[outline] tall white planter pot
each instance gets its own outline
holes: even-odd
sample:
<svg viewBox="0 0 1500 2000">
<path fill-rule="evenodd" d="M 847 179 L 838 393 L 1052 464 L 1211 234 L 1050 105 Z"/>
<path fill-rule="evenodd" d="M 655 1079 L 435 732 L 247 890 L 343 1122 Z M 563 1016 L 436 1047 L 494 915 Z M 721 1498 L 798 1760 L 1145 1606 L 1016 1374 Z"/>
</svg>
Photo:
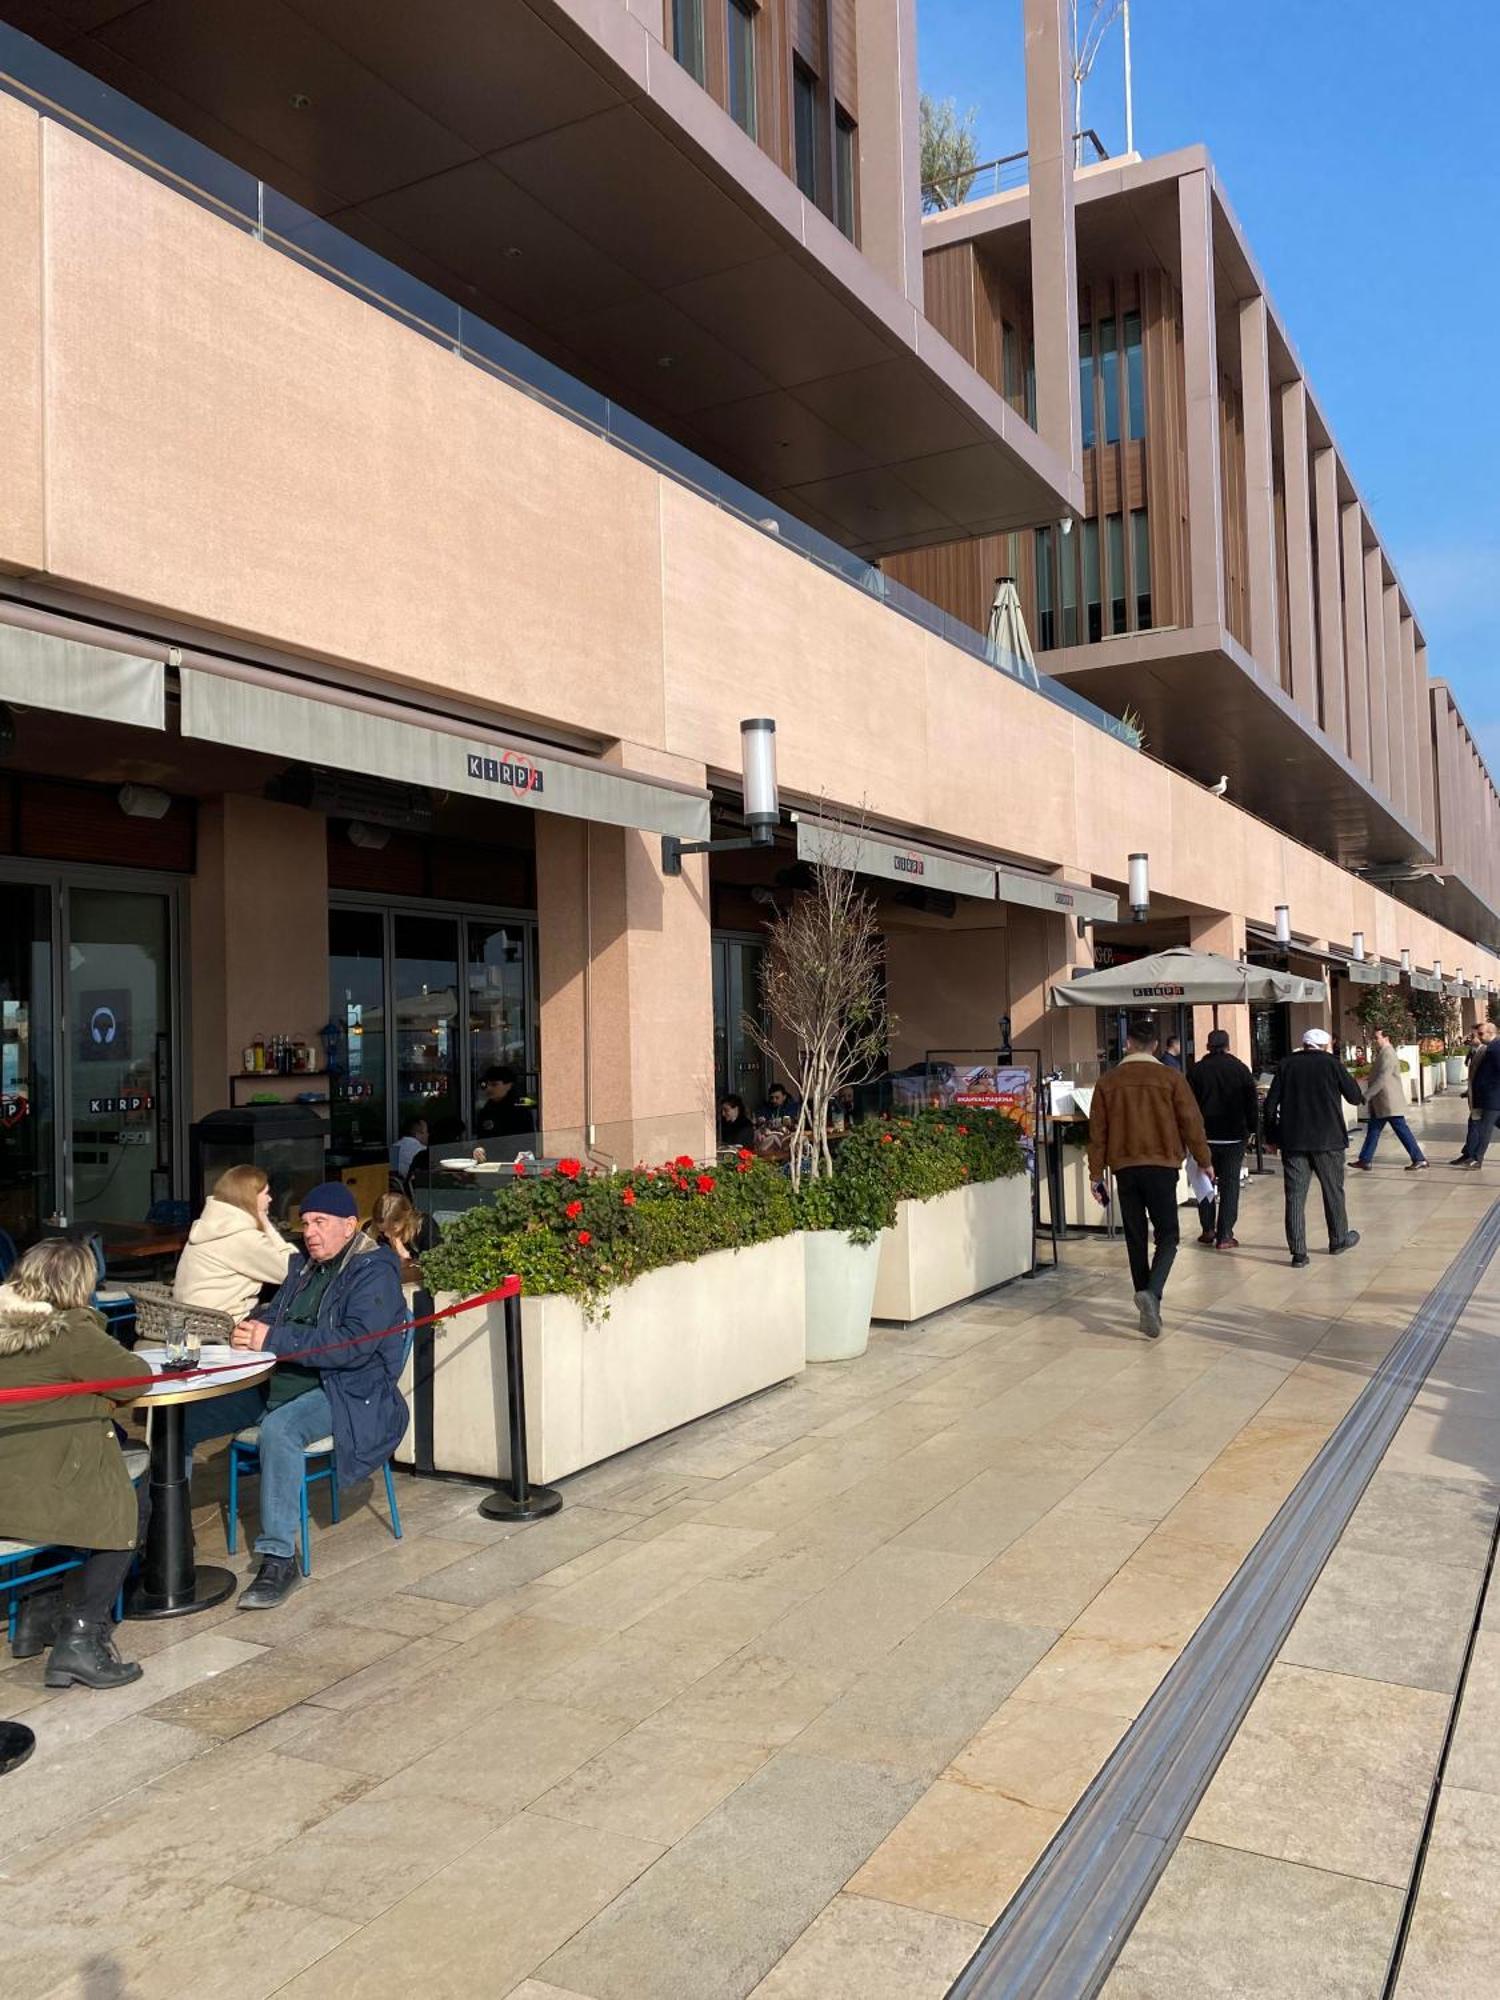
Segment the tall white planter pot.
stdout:
<svg viewBox="0 0 1500 2000">
<path fill-rule="evenodd" d="M 866 1352 L 880 1258 L 880 1238 L 868 1244 L 854 1244 L 843 1230 L 817 1230 L 804 1233 L 806 1284 L 806 1357 L 809 1362 L 829 1362 L 850 1359 Z"/>
<path fill-rule="evenodd" d="M 1461 1087 L 1465 1084 L 1467 1076 L 1467 1064 L 1465 1058 L 1450 1056 L 1446 1062 L 1446 1081 L 1449 1088 Z"/>
</svg>

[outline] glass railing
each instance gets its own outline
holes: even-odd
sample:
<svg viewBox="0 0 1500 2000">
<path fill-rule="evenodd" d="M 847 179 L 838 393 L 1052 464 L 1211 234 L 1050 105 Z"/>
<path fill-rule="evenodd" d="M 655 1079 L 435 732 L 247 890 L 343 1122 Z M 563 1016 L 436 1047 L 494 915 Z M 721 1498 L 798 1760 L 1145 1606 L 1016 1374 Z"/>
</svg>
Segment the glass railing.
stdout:
<svg viewBox="0 0 1500 2000">
<path fill-rule="evenodd" d="M 1128 726 L 1046 674 L 1032 675 L 1015 656 L 782 508 L 395 264 L 18 30 L 0 22 L 0 90 L 86 137 L 371 305 L 634 456 L 901 615 L 1133 748 L 1139 740 Z"/>
</svg>

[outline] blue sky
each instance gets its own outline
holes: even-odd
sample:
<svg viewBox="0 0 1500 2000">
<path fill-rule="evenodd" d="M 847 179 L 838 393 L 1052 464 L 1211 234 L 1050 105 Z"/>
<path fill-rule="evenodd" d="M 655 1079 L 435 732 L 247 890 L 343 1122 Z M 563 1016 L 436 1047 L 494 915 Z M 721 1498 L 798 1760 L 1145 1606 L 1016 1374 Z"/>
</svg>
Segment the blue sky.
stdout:
<svg viewBox="0 0 1500 2000">
<path fill-rule="evenodd" d="M 1428 639 L 1430 672 L 1448 679 L 1500 779 L 1500 369 L 1500 129 L 1491 116 L 1500 61 L 1500 5 L 1480 0 L 1218 0 L 1131 0 L 1136 147 L 1147 154 L 1198 141 L 1208 145 L 1328 419 L 1406 585 Z M 977 109 L 982 159 L 1025 146 L 1018 0 L 918 0 L 920 79 L 927 92 Z M 1084 115 L 1112 153 L 1124 149 L 1119 27 L 1112 29 L 1085 92 Z"/>
</svg>

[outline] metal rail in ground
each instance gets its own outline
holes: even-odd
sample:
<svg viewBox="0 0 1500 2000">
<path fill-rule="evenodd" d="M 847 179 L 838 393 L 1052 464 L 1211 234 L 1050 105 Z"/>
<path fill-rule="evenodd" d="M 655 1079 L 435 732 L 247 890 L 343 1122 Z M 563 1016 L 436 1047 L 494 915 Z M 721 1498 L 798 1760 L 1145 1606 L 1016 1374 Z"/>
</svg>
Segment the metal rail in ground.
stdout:
<svg viewBox="0 0 1500 2000">
<path fill-rule="evenodd" d="M 1500 1244 L 1499 1202 L 1475 1230 L 1305 1473 L 950 1990 L 949 2000 L 1088 2000 L 1099 1992 L 1367 1484 Z"/>
</svg>

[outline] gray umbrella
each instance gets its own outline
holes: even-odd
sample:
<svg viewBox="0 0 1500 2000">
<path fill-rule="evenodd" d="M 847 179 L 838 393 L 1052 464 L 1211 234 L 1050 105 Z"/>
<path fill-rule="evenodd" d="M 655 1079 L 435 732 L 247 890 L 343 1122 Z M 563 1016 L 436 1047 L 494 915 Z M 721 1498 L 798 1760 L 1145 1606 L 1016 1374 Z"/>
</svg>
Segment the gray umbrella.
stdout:
<svg viewBox="0 0 1500 2000">
<path fill-rule="evenodd" d="M 1252 1001 L 1315 1003 L 1327 998 L 1323 982 L 1265 967 L 1246 964 L 1218 954 L 1173 947 L 1121 966 L 1102 969 L 1053 986 L 1053 1003 L 1067 1007 L 1150 1008 L 1159 1004 L 1196 1005 L 1243 1004 Z"/>
</svg>

